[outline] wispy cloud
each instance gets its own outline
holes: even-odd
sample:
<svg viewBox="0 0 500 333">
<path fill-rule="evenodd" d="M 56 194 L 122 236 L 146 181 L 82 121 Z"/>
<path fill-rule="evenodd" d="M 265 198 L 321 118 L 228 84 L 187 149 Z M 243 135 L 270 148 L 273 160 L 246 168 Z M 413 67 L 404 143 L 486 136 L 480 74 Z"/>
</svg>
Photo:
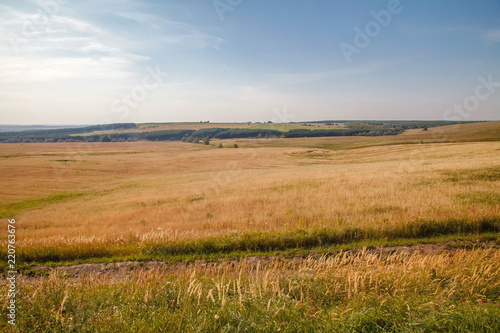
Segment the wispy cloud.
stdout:
<svg viewBox="0 0 500 333">
<path fill-rule="evenodd" d="M 486 32 L 482 35 L 482 39 L 488 44 L 493 44 L 500 43 L 500 29 L 496 29 L 494 30 L 490 30 Z"/>
<path fill-rule="evenodd" d="M 34 14 L 13 9 L 6 6 L 2 6 L 4 13 L 0 15 L 0 32 L 9 37 L 11 43 L 17 43 L 17 45 L 2 44 L 0 51 L 0 69 L 2 73 L 1 82 L 44 81 L 50 81 L 67 78 L 77 79 L 82 78 L 124 78 L 130 75 L 132 66 L 136 63 L 150 59 L 148 57 L 128 51 L 126 45 L 107 31 L 96 25 L 82 19 L 57 15 L 45 17 L 44 22 Z M 41 23 L 37 25 L 33 25 L 38 19 Z M 17 54 L 15 46 L 19 49 Z"/>
<path fill-rule="evenodd" d="M 335 69 L 318 72 L 294 73 L 282 73 L 274 74 L 268 79 L 267 84 L 258 85 L 259 89 L 269 89 L 273 90 L 296 85 L 310 84 L 319 82 L 336 80 L 347 77 L 352 77 L 376 72 L 401 63 L 409 61 L 409 59 L 405 58 L 403 59 L 392 59 L 365 64 L 351 67 L 343 67 Z"/>
<path fill-rule="evenodd" d="M 362 74 L 370 73 L 383 68 L 388 64 L 379 62 L 376 63 L 354 67 L 336 69 L 327 71 L 320 72 L 302 73 L 296 73 L 284 74 L 280 76 L 280 82 L 289 84 L 304 83 L 312 82 L 341 77 Z"/>
<path fill-rule="evenodd" d="M 150 29 L 156 30 L 161 33 L 160 42 L 167 43 L 186 48 L 199 49 L 203 49 L 208 47 L 219 48 L 224 41 L 222 38 L 205 33 L 194 26 L 187 23 L 168 19 L 149 14 L 138 12 L 122 12 L 115 15 L 134 21 Z"/>
<path fill-rule="evenodd" d="M 5 6 L 1 6 L 2 11 L 0 25 L 0 30 L 6 33 L 16 36 L 21 39 L 34 40 L 48 36 L 55 35 L 81 35 L 85 36 L 102 34 L 103 30 L 92 24 L 83 20 L 78 19 L 65 16 L 55 15 L 48 15 L 42 12 L 37 12 L 21 11 Z"/>
<path fill-rule="evenodd" d="M 500 29 L 491 29 L 486 31 L 479 27 L 469 26 L 420 26 L 418 27 L 405 28 L 401 30 L 408 33 L 415 33 L 438 34 L 461 34 L 459 35 L 467 34 L 475 36 L 480 38 L 487 44 L 495 44 L 500 42 Z"/>
</svg>

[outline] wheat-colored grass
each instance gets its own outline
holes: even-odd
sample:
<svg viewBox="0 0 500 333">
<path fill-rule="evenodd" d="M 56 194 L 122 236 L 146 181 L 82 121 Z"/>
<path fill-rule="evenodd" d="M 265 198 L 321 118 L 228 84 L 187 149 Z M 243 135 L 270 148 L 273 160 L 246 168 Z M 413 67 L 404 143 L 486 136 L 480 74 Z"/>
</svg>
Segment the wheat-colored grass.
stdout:
<svg viewBox="0 0 500 333">
<path fill-rule="evenodd" d="M 500 165 L 499 142 L 386 145 L 344 150 L 311 149 L 298 147 L 276 147 L 224 149 L 184 143 L 139 142 L 90 144 L 70 143 L 38 144 L 1 144 L 2 203 L 6 204 L 41 199 L 31 208 L 24 208 L 13 216 L 18 220 L 19 238 L 26 247 L 98 242 L 116 244 L 153 240 L 159 242 L 199 238 L 248 231 L 278 232 L 306 228 L 338 228 L 376 226 L 384 228 L 419 220 L 442 220 L 452 218 L 476 218 L 498 216 L 500 208 L 497 202 L 500 192 L 497 178 L 487 180 L 463 178 L 449 181 L 455 175 L 471 173 L 496 173 Z M 80 195 L 52 202 L 49 197 L 66 192 Z M 482 203 L 482 197 L 492 198 Z"/>
<path fill-rule="evenodd" d="M 432 142 L 421 139 L 429 133 L 420 131 L 391 138 L 323 138 L 275 140 L 241 140 L 239 149 L 181 143 L 149 142 L 87 144 L 73 143 L 0 145 L 1 200 L 0 213 L 16 219 L 18 253 L 61 253 L 69 248 L 76 249 L 73 259 L 116 246 L 130 246 L 130 252 L 118 252 L 122 255 L 138 253 L 141 247 L 250 231 L 283 232 L 299 229 L 395 229 L 419 220 L 440 222 L 454 218 L 466 220 L 499 217 L 500 141 L 462 142 L 469 135 L 471 140 L 488 140 L 498 135 L 490 130 L 499 123 L 486 123 L 481 133 L 477 124 L 440 130 L 449 133 Z M 74 331 L 111 332 L 282 331 L 336 331 L 340 332 L 383 331 L 425 332 L 442 331 L 499 331 L 500 252 L 493 248 L 426 253 L 364 249 L 316 258 L 255 258 L 189 265 L 175 264 L 172 269 L 138 269 L 126 275 L 82 274 L 74 280 L 53 272 L 47 277 L 18 277 L 19 323 L 17 329 L 0 320 L 0 328 L 7 331 L 60 332 Z M 5 237 L 0 246 L 6 248 Z"/>
</svg>

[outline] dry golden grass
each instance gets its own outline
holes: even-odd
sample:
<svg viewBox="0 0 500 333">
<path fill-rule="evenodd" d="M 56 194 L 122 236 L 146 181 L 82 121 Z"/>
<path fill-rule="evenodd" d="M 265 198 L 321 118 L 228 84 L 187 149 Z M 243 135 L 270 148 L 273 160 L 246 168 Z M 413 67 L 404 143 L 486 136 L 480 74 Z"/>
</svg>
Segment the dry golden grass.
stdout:
<svg viewBox="0 0 500 333">
<path fill-rule="evenodd" d="M 436 128 L 395 137 L 283 139 L 290 147 L 274 147 L 225 149 L 175 142 L 97 143 L 0 144 L 2 191 L 0 197 L 4 206 L 14 203 L 26 203 L 15 215 L 18 221 L 19 241 L 26 247 L 52 245 L 105 243 L 116 244 L 145 241 L 167 241 L 198 238 L 247 231 L 262 231 L 277 232 L 302 228 L 334 228 L 399 225 L 420 219 L 439 220 L 454 218 L 476 218 L 498 216 L 500 212 L 498 178 L 456 178 L 462 174 L 496 174 L 500 165 L 500 142 L 420 144 L 385 144 L 408 138 L 424 141 Z M 365 140 L 380 146 L 344 150 L 308 149 L 300 145 L 328 145 L 337 140 Z M 479 124 L 458 125 L 470 129 L 472 138 L 490 136 L 499 122 Z M 457 128 L 440 129 L 447 141 L 459 140 Z M 69 192 L 75 195 L 51 201 L 54 196 Z M 271 140 L 253 140 L 256 146 Z M 461 132 L 464 139 L 469 134 Z M 484 131 L 477 130 L 482 124 Z"/>
<path fill-rule="evenodd" d="M 172 244 L 182 246 L 190 240 L 249 231 L 286 232 L 305 228 L 398 230 L 419 220 L 430 221 L 497 219 L 500 214 L 500 142 L 495 139 L 499 122 L 406 133 L 396 137 L 239 140 L 240 149 L 172 142 L 0 144 L 1 201 L 0 210 L 1 218 L 16 217 L 18 266 L 22 273 L 18 277 L 18 327 L 13 327 L 0 320 L 0 330 L 11 331 L 56 332 L 79 331 L 97 332 L 302 331 L 344 332 L 399 331 L 425 332 L 444 331 L 499 331 L 500 253 L 497 246 L 474 243 L 474 250 L 459 250 L 436 245 L 353 251 L 320 257 L 297 258 L 273 257 L 219 260 L 188 265 L 178 262 L 174 264 L 136 263 L 136 268 L 119 274 L 98 272 L 85 275 L 83 265 L 75 266 L 77 277 L 69 279 L 55 271 L 44 277 L 26 277 L 30 268 L 20 266 L 40 259 L 44 262 L 143 254 L 140 249 L 155 250 L 144 254 L 160 254 Z M 6 240 L 2 238 L 0 246 L 6 249 Z M 180 252 L 185 260 L 191 252 Z"/>
</svg>

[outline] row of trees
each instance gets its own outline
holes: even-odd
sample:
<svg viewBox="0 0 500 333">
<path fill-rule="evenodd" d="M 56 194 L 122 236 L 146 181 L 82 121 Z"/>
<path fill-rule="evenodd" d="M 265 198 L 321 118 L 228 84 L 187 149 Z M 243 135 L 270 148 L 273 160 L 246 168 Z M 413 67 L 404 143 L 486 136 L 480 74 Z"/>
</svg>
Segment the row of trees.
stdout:
<svg viewBox="0 0 500 333">
<path fill-rule="evenodd" d="M 307 129 L 293 129 L 284 133 L 284 137 L 288 138 L 309 137 L 323 137 L 344 136 L 365 135 L 369 130 L 341 129 L 317 129 L 313 130 Z"/>
<path fill-rule="evenodd" d="M 287 138 L 312 137 L 357 136 L 370 136 L 397 135 L 407 129 L 418 128 L 426 129 L 430 127 L 461 123 L 466 122 L 431 121 L 345 121 L 345 128 L 323 129 L 293 129 L 287 132 L 273 129 L 265 129 L 237 128 L 233 129 L 223 128 L 207 128 L 196 130 L 166 130 L 146 132 L 136 132 L 84 135 L 76 135 L 82 133 L 116 130 L 131 129 L 137 128 L 137 125 L 132 123 L 103 125 L 76 128 L 20 132 L 0 133 L 0 142 L 8 143 L 21 142 L 115 142 L 147 140 L 152 141 L 180 141 L 209 144 L 211 139 L 264 138 L 282 137 Z"/>
</svg>

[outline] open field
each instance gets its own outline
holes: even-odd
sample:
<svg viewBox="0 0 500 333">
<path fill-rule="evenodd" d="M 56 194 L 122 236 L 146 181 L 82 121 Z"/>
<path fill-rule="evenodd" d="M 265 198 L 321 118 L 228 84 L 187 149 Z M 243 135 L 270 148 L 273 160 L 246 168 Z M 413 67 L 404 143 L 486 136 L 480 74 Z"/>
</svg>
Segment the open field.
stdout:
<svg viewBox="0 0 500 333">
<path fill-rule="evenodd" d="M 178 123 L 138 124 L 139 129 L 165 130 L 174 129 L 172 130 L 187 129 L 191 129 L 196 130 L 206 128 L 248 128 L 271 129 L 275 129 L 283 131 L 300 128 L 301 129 L 328 128 L 345 128 L 345 123 L 311 123 L 306 122 L 304 123 L 284 123 L 286 124 L 278 123 L 192 123 Z"/>
<path fill-rule="evenodd" d="M 304 129 L 308 130 L 321 129 L 341 129 L 346 127 L 344 123 L 260 123 L 212 123 L 180 122 L 175 123 L 151 123 L 137 124 L 137 128 L 96 131 L 85 133 L 81 133 L 71 134 L 71 136 L 80 136 L 107 135 L 121 133 L 136 133 L 175 130 L 196 130 L 214 128 L 237 129 L 263 129 L 276 130 L 286 132 L 295 129 Z"/>
<path fill-rule="evenodd" d="M 178 122 L 173 123 L 148 123 L 138 124 L 137 128 L 129 129 L 123 129 L 99 131 L 84 133 L 72 134 L 72 136 L 86 136 L 98 134 L 132 133 L 172 130 L 195 130 L 213 128 L 217 128 L 238 129 L 242 128 L 247 129 L 270 129 L 284 131 L 288 131 L 292 129 L 326 129 L 345 128 L 345 123 L 334 123 L 330 124 L 320 123 L 288 123 L 284 124 L 278 123 L 214 123 Z"/>
<path fill-rule="evenodd" d="M 252 124 L 249 128 L 268 129 L 273 129 L 283 131 L 288 131 L 294 129 L 307 129 L 311 130 L 318 129 L 329 129 L 346 128 L 345 123 L 337 123 L 333 122 L 333 123 L 328 122 L 316 123 L 310 123 L 304 122 L 306 123 L 287 123 L 283 124 L 279 123 L 272 123 Z"/>
<path fill-rule="evenodd" d="M 210 265 L 198 264 L 173 271 L 140 269 L 117 282 L 114 276 L 89 274 L 73 281 L 59 274 L 19 280 L 24 307 L 19 314 L 25 327 L 36 327 L 36 332 L 101 331 L 159 332 L 166 324 L 171 332 L 180 332 L 179 324 L 189 331 L 266 331 L 337 331 L 370 332 L 379 331 L 434 332 L 498 331 L 500 327 L 500 253 L 498 249 L 500 226 L 500 121 L 410 130 L 398 136 L 214 140 L 210 146 L 178 142 L 0 144 L 2 184 L 0 216 L 17 219 L 17 254 L 20 267 L 28 274 L 31 266 L 118 260 L 157 260 L 176 261 L 280 254 L 296 258 L 292 260 L 271 259 L 263 264 L 243 259 L 230 263 L 222 259 Z M 354 248 L 379 244 L 407 244 L 464 238 L 469 245 L 478 239 L 488 239 L 491 243 L 487 248 L 478 243 L 476 249 L 425 253 L 373 253 L 365 251 L 303 259 L 308 254 L 330 253 L 343 246 Z M 2 232 L 2 261 L 6 259 L 6 234 Z M 240 146 L 236 148 L 217 148 L 219 141 L 225 147 Z"/>
<path fill-rule="evenodd" d="M 248 128 L 253 125 L 249 123 L 211 123 L 203 122 L 205 123 L 193 122 L 174 122 L 172 123 L 148 123 L 138 124 L 137 128 L 129 129 L 110 130 L 93 132 L 77 134 L 73 134 L 73 136 L 86 136 L 98 134 L 132 133 L 147 132 L 155 131 L 174 130 L 196 130 L 210 128 L 225 128 L 229 129 L 240 128 Z"/>
</svg>

